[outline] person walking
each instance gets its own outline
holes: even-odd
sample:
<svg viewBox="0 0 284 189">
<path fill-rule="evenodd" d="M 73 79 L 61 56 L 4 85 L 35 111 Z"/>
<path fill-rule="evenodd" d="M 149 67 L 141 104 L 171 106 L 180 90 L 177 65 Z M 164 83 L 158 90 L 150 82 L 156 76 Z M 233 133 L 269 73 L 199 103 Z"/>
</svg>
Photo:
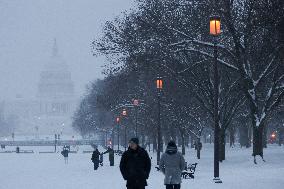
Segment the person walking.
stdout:
<svg viewBox="0 0 284 189">
<path fill-rule="evenodd" d="M 107 150 L 107 152 L 106 150 L 103 154 L 109 153 L 109 158 L 110 166 L 114 166 L 114 150 L 109 146 Z"/>
<path fill-rule="evenodd" d="M 65 145 L 64 144 L 63 149 L 61 152 L 62 156 L 63 154 L 65 164 L 68 164 L 68 158 L 69 150 L 67 146 Z"/>
<path fill-rule="evenodd" d="M 97 170 L 99 166 L 100 160 L 100 153 L 96 147 L 95 148 L 94 152 L 93 150 L 92 158 L 91 159 L 94 165 L 94 170 Z"/>
<path fill-rule="evenodd" d="M 180 189 L 181 185 L 181 174 L 182 172 L 185 168 L 185 162 L 184 158 L 180 152 L 179 153 L 176 145 L 174 141 L 170 141 L 167 146 L 165 153 L 162 154 L 160 161 L 159 167 L 165 176 L 164 183 L 166 185 L 166 189 Z"/>
<path fill-rule="evenodd" d="M 139 146 L 139 142 L 138 138 L 133 138 L 129 140 L 129 145 L 128 150 L 126 150 L 122 155 L 122 157 L 120 163 L 120 170 L 123 177 L 127 182 L 126 185 L 127 189 L 145 189 L 145 186 L 147 186 L 147 180 L 149 176 L 151 168 L 151 161 L 148 154 L 144 149 Z"/>
<path fill-rule="evenodd" d="M 99 160 L 100 167 L 101 166 L 103 166 L 103 162 L 104 156 L 103 158 L 103 153 L 100 153 Z"/>
</svg>

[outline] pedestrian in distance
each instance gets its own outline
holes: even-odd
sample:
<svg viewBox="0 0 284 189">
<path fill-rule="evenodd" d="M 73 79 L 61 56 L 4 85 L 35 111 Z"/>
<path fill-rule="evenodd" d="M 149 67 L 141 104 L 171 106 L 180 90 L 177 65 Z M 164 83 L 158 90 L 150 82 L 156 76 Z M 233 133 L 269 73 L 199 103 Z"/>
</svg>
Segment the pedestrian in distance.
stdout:
<svg viewBox="0 0 284 189">
<path fill-rule="evenodd" d="M 164 183 L 166 187 L 166 189 L 180 189 L 181 185 L 181 174 L 182 172 L 185 168 L 185 162 L 184 158 L 180 152 L 178 152 L 177 146 L 174 141 L 170 141 L 167 146 L 165 153 L 162 154 L 159 165 L 160 170 L 162 171 L 165 176 L 164 181 Z"/>
<path fill-rule="evenodd" d="M 103 154 L 109 153 L 109 158 L 110 166 L 114 166 L 114 150 L 109 146 L 107 150 L 107 152 L 106 150 Z"/>
<path fill-rule="evenodd" d="M 103 153 L 100 153 L 99 159 L 100 165 L 101 166 L 103 166 Z"/>
<path fill-rule="evenodd" d="M 128 150 L 126 150 L 122 155 L 122 157 L 120 163 L 120 170 L 123 177 L 127 182 L 126 185 L 127 189 L 145 189 L 145 186 L 147 186 L 147 180 L 149 176 L 151 168 L 151 161 L 148 154 L 144 149 L 139 146 L 139 142 L 138 138 L 133 138 L 129 141 L 129 145 Z"/>
<path fill-rule="evenodd" d="M 68 164 L 68 158 L 69 150 L 67 146 L 65 145 L 64 144 L 63 149 L 61 152 L 62 156 L 63 154 L 65 164 Z"/>
<path fill-rule="evenodd" d="M 94 170 L 97 170 L 99 166 L 100 161 L 99 157 L 100 159 L 100 153 L 96 147 L 95 148 L 92 154 L 92 158 L 91 159 L 94 165 Z"/>
</svg>

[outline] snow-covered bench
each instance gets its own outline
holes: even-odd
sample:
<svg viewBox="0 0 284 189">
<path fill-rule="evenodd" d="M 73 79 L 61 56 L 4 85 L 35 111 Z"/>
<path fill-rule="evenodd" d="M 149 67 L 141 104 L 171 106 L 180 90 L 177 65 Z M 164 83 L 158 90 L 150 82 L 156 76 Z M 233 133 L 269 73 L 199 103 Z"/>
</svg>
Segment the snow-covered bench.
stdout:
<svg viewBox="0 0 284 189">
<path fill-rule="evenodd" d="M 183 171 L 182 172 L 181 177 L 185 179 L 190 178 L 194 179 L 194 174 L 198 163 L 193 163 L 195 164 L 191 164 L 184 168 L 186 169 Z M 160 171 L 160 168 L 157 166 L 155 167 L 157 171 Z"/>
<path fill-rule="evenodd" d="M 124 151 L 118 150 L 114 150 L 114 153 L 117 155 L 122 156 L 123 152 Z"/>
<path fill-rule="evenodd" d="M 182 172 L 182 176 L 181 174 L 182 178 L 186 179 L 189 178 L 195 179 L 194 178 L 194 174 L 198 163 L 193 163 L 195 164 L 191 164 L 185 168 L 187 169 L 183 171 Z"/>
</svg>

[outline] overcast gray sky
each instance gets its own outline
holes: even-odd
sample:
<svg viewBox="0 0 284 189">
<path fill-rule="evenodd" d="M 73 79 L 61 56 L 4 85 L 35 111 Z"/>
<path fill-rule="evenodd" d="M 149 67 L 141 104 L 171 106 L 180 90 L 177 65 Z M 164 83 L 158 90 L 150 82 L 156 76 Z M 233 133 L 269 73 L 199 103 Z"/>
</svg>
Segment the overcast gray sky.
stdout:
<svg viewBox="0 0 284 189">
<path fill-rule="evenodd" d="M 37 89 L 37 84 L 39 80 L 39 74 L 45 63 L 50 57 L 53 44 L 53 39 L 56 38 L 60 54 L 69 66 L 72 73 L 72 78 L 75 83 L 75 88 L 77 95 L 83 94 L 86 84 L 97 78 L 102 78 L 101 67 L 104 61 L 102 57 L 92 57 L 90 45 L 93 39 L 101 35 L 103 25 L 106 20 L 110 20 L 125 10 L 129 10 L 133 5 L 133 0 L 0 0 L 0 99 L 12 98 L 19 94 L 26 98 L 35 97 Z"/>
</svg>

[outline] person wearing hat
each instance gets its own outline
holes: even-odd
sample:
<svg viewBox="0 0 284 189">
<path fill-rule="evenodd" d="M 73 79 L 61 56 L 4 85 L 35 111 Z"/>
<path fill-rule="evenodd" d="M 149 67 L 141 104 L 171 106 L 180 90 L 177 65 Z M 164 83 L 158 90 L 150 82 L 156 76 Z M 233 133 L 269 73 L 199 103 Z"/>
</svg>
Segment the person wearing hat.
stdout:
<svg viewBox="0 0 284 189">
<path fill-rule="evenodd" d="M 126 185 L 127 189 L 145 189 L 145 186 L 147 186 L 147 182 L 146 180 L 148 179 L 151 168 L 151 161 L 148 154 L 145 149 L 144 149 L 139 146 L 139 142 L 138 138 L 132 138 L 129 142 L 129 146 L 128 150 L 123 153 L 120 163 L 120 170 L 123 177 L 127 182 Z"/>
<path fill-rule="evenodd" d="M 114 151 L 110 146 L 106 149 L 108 150 L 103 153 L 104 154 L 109 153 L 109 158 L 110 166 L 114 166 Z"/>
<path fill-rule="evenodd" d="M 94 146 L 94 150 L 92 154 L 92 158 L 91 159 L 94 165 L 94 170 L 97 170 L 99 166 L 100 160 L 100 153 L 97 148 L 98 147 L 94 145 L 93 148 Z"/>
<path fill-rule="evenodd" d="M 181 174 L 182 172 L 185 168 L 185 162 L 184 158 L 180 152 L 179 153 L 176 145 L 174 141 L 170 141 L 167 146 L 165 153 L 162 154 L 160 161 L 159 167 L 165 176 L 164 183 L 166 185 L 166 189 L 180 189 L 181 185 Z"/>
</svg>

